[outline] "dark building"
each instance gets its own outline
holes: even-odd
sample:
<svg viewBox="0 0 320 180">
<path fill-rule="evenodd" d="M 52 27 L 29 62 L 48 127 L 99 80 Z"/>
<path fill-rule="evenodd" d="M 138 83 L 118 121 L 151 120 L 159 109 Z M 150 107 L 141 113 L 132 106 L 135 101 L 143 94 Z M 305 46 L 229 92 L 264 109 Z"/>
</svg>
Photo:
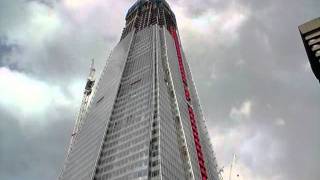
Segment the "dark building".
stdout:
<svg viewBox="0 0 320 180">
<path fill-rule="evenodd" d="M 217 163 L 206 127 L 199 100 L 187 61 L 181 44 L 175 15 L 165 0 L 138 0 L 129 10 L 126 16 L 126 24 L 122 32 L 121 40 L 112 51 L 95 90 L 90 104 L 85 115 L 81 121 L 81 126 L 75 135 L 60 180 L 67 180 L 204 180 L 220 180 Z"/>
<path fill-rule="evenodd" d="M 303 24 L 299 26 L 299 30 L 305 47 L 310 63 L 313 72 L 318 80 L 320 81 L 320 18 L 316 18 L 316 19 L 310 21 Z"/>
</svg>

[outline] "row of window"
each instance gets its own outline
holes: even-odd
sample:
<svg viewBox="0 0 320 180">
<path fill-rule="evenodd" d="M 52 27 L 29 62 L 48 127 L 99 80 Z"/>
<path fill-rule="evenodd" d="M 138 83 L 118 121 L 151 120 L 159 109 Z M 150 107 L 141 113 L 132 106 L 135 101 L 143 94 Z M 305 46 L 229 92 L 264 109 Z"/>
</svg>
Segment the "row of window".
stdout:
<svg viewBox="0 0 320 180">
<path fill-rule="evenodd" d="M 113 115 L 112 114 L 112 119 L 120 119 L 125 117 L 129 115 L 143 115 L 148 114 L 149 108 L 147 107 L 142 108 L 144 109 L 135 110 L 131 109 L 127 110 L 124 112 Z M 141 99 L 140 97 L 139 99 Z M 145 101 L 147 101 L 146 99 Z"/>
<path fill-rule="evenodd" d="M 147 141 L 145 141 L 141 143 L 136 145 L 136 146 L 130 148 L 121 152 L 118 152 L 120 153 L 113 155 L 117 158 L 115 159 L 119 159 L 127 156 L 131 154 L 133 154 L 144 149 L 147 149 L 149 146 L 149 142 Z"/>
<path fill-rule="evenodd" d="M 125 165 L 124 167 L 117 169 L 108 173 L 104 174 L 104 172 L 102 172 L 102 177 L 109 178 L 121 175 L 126 173 L 127 171 L 132 170 L 132 169 L 131 165 L 134 167 L 135 165 L 135 163 L 131 164 L 130 165 L 126 165 L 139 159 L 144 159 L 148 156 L 149 152 L 148 150 L 145 150 L 127 157 L 118 161 L 114 163 L 114 166 L 118 166 Z"/>
<path fill-rule="evenodd" d="M 142 52 L 139 54 L 139 58 L 135 58 L 135 60 L 133 61 L 128 61 L 124 70 L 123 76 L 125 77 L 130 76 L 134 73 L 138 71 L 147 67 L 150 69 L 152 69 L 150 60 L 152 59 L 151 52 Z"/>
<path fill-rule="evenodd" d="M 120 138 L 121 139 L 116 139 L 117 142 L 126 142 L 134 138 L 141 136 L 148 136 L 149 132 L 148 133 L 145 129 L 149 126 L 145 125 L 142 127 L 141 127 L 137 130 L 133 132 L 129 131 L 128 133 L 131 133 L 127 135 Z M 104 146 L 104 149 L 108 149 L 109 148 L 109 144 L 111 144 L 114 142 L 110 140 L 111 141 L 107 141 L 104 143 L 109 143 L 105 145 L 107 146 Z"/>
<path fill-rule="evenodd" d="M 135 104 L 139 103 L 139 106 L 133 105 L 135 106 L 123 106 L 118 108 L 113 111 L 113 115 L 116 115 L 120 113 L 124 113 L 131 112 L 128 114 L 132 114 L 130 113 L 136 110 L 138 110 L 137 108 L 141 109 L 146 107 L 143 107 L 147 105 L 146 103 L 147 99 L 145 99 L 145 100 L 141 102 L 138 102 Z M 132 93 L 132 96 L 136 96 L 136 94 L 134 93 Z M 147 93 L 146 95 L 148 95 Z"/>
<path fill-rule="evenodd" d="M 140 161 L 133 163 L 131 163 L 135 161 L 128 161 L 126 160 L 130 158 L 131 160 L 137 157 L 145 157 L 139 155 L 144 154 L 140 152 L 145 152 L 145 150 L 127 157 L 122 159 L 122 160 L 109 164 L 105 165 L 106 166 L 101 166 L 97 169 L 97 173 L 106 173 L 113 170 L 114 169 L 126 169 L 122 167 L 126 166 L 128 168 L 134 169 L 142 166 L 142 165 L 146 166 L 148 165 L 147 161 L 143 160 L 144 161 Z M 129 162 L 129 166 L 128 164 Z"/>
<path fill-rule="evenodd" d="M 135 99 L 134 101 L 127 98 L 128 99 L 122 98 L 118 100 L 117 101 L 114 107 L 115 110 L 118 109 L 130 107 L 134 107 L 134 105 L 141 106 L 139 105 L 145 104 L 148 99 L 143 99 L 140 101 L 139 101 Z M 150 94 L 149 91 L 150 93 L 150 88 L 149 86 L 144 89 L 140 90 L 141 94 L 140 94 L 141 96 L 146 94 Z M 125 101 L 126 100 L 128 101 Z"/>
<path fill-rule="evenodd" d="M 132 137 L 135 139 L 131 139 L 131 138 L 125 141 L 126 142 L 117 141 L 110 143 L 105 146 L 103 146 L 102 158 L 107 155 L 112 154 L 112 153 L 125 148 L 128 148 L 133 145 L 137 143 L 139 143 L 147 139 L 148 135 L 148 132 L 146 132 L 140 136 L 136 137 L 137 136 Z M 115 149 L 110 152 L 111 153 L 106 153 L 109 152 L 104 150 L 108 148 L 111 147 Z M 121 142 L 121 144 L 117 143 L 120 142 Z"/>
<path fill-rule="evenodd" d="M 142 119 L 143 117 L 138 116 L 137 118 L 131 119 L 129 122 L 127 119 L 126 123 L 126 127 L 121 129 L 118 131 L 111 131 L 112 128 L 111 127 L 109 131 L 107 131 L 107 135 L 109 135 L 105 141 L 106 141 L 110 142 L 111 140 L 121 136 L 122 135 L 127 134 L 125 133 L 129 133 L 134 130 L 139 128 L 140 127 L 146 123 L 144 122 L 139 123 Z M 110 135 L 113 134 L 112 136 Z M 138 123 L 140 124 L 137 124 Z"/>
</svg>

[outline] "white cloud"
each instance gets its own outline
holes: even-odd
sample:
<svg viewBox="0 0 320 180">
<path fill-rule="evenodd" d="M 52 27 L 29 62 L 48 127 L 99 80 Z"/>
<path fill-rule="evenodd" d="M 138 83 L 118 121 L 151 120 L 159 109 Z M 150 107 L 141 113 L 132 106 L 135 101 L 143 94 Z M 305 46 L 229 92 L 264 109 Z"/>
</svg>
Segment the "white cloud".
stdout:
<svg viewBox="0 0 320 180">
<path fill-rule="evenodd" d="M 8 35 L 8 39 L 11 41 L 28 46 L 32 45 L 38 47 L 42 46 L 44 41 L 49 39 L 54 38 L 54 34 L 62 27 L 62 23 L 57 13 L 47 6 L 36 2 L 32 2 L 27 4 L 25 8 L 27 12 L 25 21 L 15 25 L 13 29 L 9 29 Z"/>
<path fill-rule="evenodd" d="M 246 101 L 244 102 L 243 102 L 239 108 L 235 107 L 232 107 L 232 108 L 229 115 L 232 119 L 241 120 L 241 119 L 250 117 L 251 113 L 252 106 L 252 102 L 250 101 Z"/>
<path fill-rule="evenodd" d="M 281 144 L 275 139 L 266 131 L 262 131 L 258 129 L 253 128 L 253 126 L 247 124 L 243 125 L 237 126 L 233 128 L 223 129 L 221 127 L 217 127 L 213 129 L 210 129 L 211 135 L 211 140 L 214 147 L 214 150 L 216 153 L 219 165 L 224 167 L 224 171 L 222 175 L 224 179 L 229 179 L 230 167 L 232 161 L 233 155 L 236 154 L 236 160 L 233 166 L 233 174 L 232 179 L 237 180 L 277 180 L 284 179 L 283 175 L 279 172 L 272 172 L 274 167 L 271 167 L 272 165 L 277 164 L 278 160 L 283 156 L 283 148 Z M 267 172 L 264 174 L 260 173 L 262 172 Z M 239 177 L 236 175 L 239 174 Z"/>
<path fill-rule="evenodd" d="M 256 130 L 252 135 L 245 140 L 244 140 L 242 145 L 240 149 L 240 153 L 250 158 L 251 163 L 255 165 L 257 167 L 261 166 L 262 162 L 270 162 L 275 161 L 280 157 L 282 156 L 282 146 L 281 146 L 279 141 L 274 139 L 273 139 L 271 135 L 264 131 L 259 130 Z"/>
<path fill-rule="evenodd" d="M 245 7 L 240 5 L 233 2 L 226 11 L 222 14 L 220 19 L 221 27 L 221 31 L 227 32 L 231 34 L 231 35 L 235 33 L 236 33 L 239 28 L 248 18 L 250 14 L 250 11 L 246 8 Z"/>
<path fill-rule="evenodd" d="M 130 6 L 134 2 L 122 1 L 117 1 L 111 2 L 103 0 L 63 0 L 60 7 L 65 14 L 70 18 L 72 23 L 77 26 L 83 26 L 81 30 L 84 31 L 92 31 L 99 34 L 108 35 L 120 36 L 119 31 L 120 33 L 125 23 L 124 18 L 126 11 Z"/>
<path fill-rule="evenodd" d="M 232 169 L 231 178 L 234 180 L 283 180 L 284 178 L 284 176 L 280 174 L 276 174 L 271 176 L 266 176 L 260 175 L 254 172 L 255 171 L 251 169 L 239 160 L 235 163 L 234 164 Z M 223 178 L 227 180 L 228 180 L 230 175 L 230 166 L 229 166 L 225 168 L 224 167 Z"/>
<path fill-rule="evenodd" d="M 60 87 L 48 84 L 28 76 L 28 75 L 18 72 L 12 71 L 4 67 L 0 67 L 0 87 L 1 91 L 0 96 L 0 105 L 3 106 L 14 115 L 28 119 L 30 119 L 29 117 L 43 116 L 47 112 L 51 110 L 53 111 L 55 107 L 70 107 L 71 105 L 78 104 L 79 99 L 72 97 L 66 97 L 62 91 Z M 73 90 L 73 85 L 69 88 Z M 22 121 L 25 119 L 21 119 Z"/>
<path fill-rule="evenodd" d="M 235 65 L 241 67 L 242 66 L 247 62 L 243 59 L 240 59 L 236 61 L 235 64 Z"/>
<path fill-rule="evenodd" d="M 250 16 L 250 10 L 246 7 L 237 3 L 233 2 L 222 12 L 218 13 L 213 9 L 209 9 L 204 13 L 191 19 L 188 15 L 189 12 L 182 6 L 176 6 L 173 4 L 173 8 L 178 20 L 178 25 L 182 30 L 188 34 L 196 34 L 197 38 L 201 38 L 201 42 L 205 42 L 210 39 L 214 44 L 221 43 L 227 45 L 238 38 L 238 31 L 241 26 Z"/>
<path fill-rule="evenodd" d="M 282 126 L 286 125 L 286 124 L 285 120 L 281 118 L 277 118 L 274 123 L 276 123 L 274 124 L 278 126 Z"/>
<path fill-rule="evenodd" d="M 90 3 L 91 5 L 93 1 L 91 0 L 80 0 L 82 1 L 76 0 L 64 0 L 63 2 L 67 7 L 77 9 L 75 8 L 79 8 L 90 5 Z"/>
</svg>

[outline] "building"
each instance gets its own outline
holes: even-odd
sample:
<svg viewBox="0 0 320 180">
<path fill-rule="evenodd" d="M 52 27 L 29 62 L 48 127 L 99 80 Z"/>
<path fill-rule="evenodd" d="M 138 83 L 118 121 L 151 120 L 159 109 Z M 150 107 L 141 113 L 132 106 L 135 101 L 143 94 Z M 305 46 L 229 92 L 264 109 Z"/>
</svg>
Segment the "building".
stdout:
<svg viewBox="0 0 320 180">
<path fill-rule="evenodd" d="M 131 180 L 135 179 L 144 180 L 192 180 L 219 180 L 216 160 L 205 124 L 198 97 L 188 64 L 180 42 L 176 19 L 174 14 L 165 0 L 139 0 L 128 11 L 126 17 L 126 24 L 119 42 L 113 50 L 102 73 L 85 116 L 83 117 L 80 130 L 76 133 L 72 148 L 68 155 L 60 180 Z"/>
<path fill-rule="evenodd" d="M 320 81 L 320 17 L 305 23 L 299 26 L 299 30 L 305 47 L 310 63 L 313 72 L 318 80 Z"/>
</svg>

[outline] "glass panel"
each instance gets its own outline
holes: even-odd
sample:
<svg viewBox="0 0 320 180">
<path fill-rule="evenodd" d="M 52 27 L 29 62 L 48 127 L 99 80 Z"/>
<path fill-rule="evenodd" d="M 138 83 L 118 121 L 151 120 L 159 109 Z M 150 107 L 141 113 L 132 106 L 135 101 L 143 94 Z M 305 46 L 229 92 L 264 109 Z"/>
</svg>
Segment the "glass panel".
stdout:
<svg viewBox="0 0 320 180">
<path fill-rule="evenodd" d="M 313 33 L 305 37 L 307 38 L 304 39 L 308 40 L 315 37 L 320 36 L 320 31 Z"/>
<path fill-rule="evenodd" d="M 320 45 L 318 44 L 312 46 L 312 51 L 316 51 L 316 50 L 320 49 Z"/>
<path fill-rule="evenodd" d="M 319 42 L 320 42 L 320 38 L 316 38 L 318 39 L 313 39 L 309 40 L 308 44 L 311 45 L 315 44 Z"/>
</svg>

